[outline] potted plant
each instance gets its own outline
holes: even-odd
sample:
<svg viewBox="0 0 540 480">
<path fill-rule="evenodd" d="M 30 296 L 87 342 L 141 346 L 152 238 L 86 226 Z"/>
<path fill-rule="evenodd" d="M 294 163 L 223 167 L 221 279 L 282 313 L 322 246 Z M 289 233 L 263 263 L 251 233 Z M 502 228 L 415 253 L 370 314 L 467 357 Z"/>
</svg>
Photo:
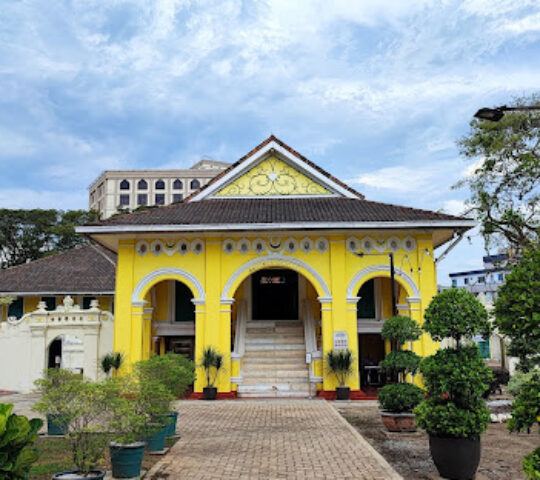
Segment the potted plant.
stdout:
<svg viewBox="0 0 540 480">
<path fill-rule="evenodd" d="M 5 479 L 24 479 L 28 478 L 30 469 L 33 463 L 38 459 L 39 455 L 36 449 L 33 445 L 43 424 L 42 420 L 37 418 L 29 420 L 25 416 L 12 414 L 13 404 L 0 404 L 0 478 Z"/>
<path fill-rule="evenodd" d="M 421 330 L 417 322 L 407 316 L 397 315 L 386 320 L 382 328 L 381 335 L 383 339 L 389 340 L 392 350 L 379 365 L 386 371 L 386 376 L 391 383 L 382 387 L 378 393 L 378 399 L 381 409 L 381 418 L 385 426 L 389 431 L 398 432 L 411 432 L 416 430 L 413 409 L 420 403 L 424 396 L 424 391 L 419 387 L 407 381 L 407 375 L 414 376 L 422 359 L 412 351 L 402 349 L 405 343 L 417 340 L 421 334 Z"/>
<path fill-rule="evenodd" d="M 104 373 L 108 378 L 114 371 L 115 375 L 119 369 L 122 365 L 124 360 L 124 355 L 119 352 L 113 352 L 105 355 L 101 358 L 100 362 L 101 368 Z"/>
<path fill-rule="evenodd" d="M 351 350 L 345 349 L 347 350 L 332 350 L 327 352 L 326 363 L 328 369 L 330 373 L 334 374 L 339 384 L 339 385 L 336 389 L 336 400 L 348 400 L 350 396 L 350 387 L 345 386 L 345 381 L 350 374 L 352 369 L 353 359 L 353 354 Z"/>
<path fill-rule="evenodd" d="M 107 405 L 105 391 L 102 384 L 87 380 L 73 379 L 59 386 L 53 391 L 44 394 L 34 407 L 38 411 L 45 413 L 55 408 L 55 404 L 59 404 L 58 407 L 65 415 L 67 430 L 66 438 L 69 444 L 75 469 L 54 475 L 52 479 L 69 479 L 100 480 L 104 478 L 106 472 L 97 466 L 103 461 L 108 435 L 102 421 Z"/>
<path fill-rule="evenodd" d="M 492 379 L 491 372 L 480 355 L 477 346 L 469 340 L 474 336 L 480 334 L 485 338 L 489 335 L 490 325 L 485 308 L 473 295 L 462 289 L 450 289 L 436 295 L 426 310 L 423 328 L 436 341 L 440 341 L 444 338 L 452 338 L 452 345 L 423 360 L 419 366 L 429 394 L 415 410 L 417 424 L 429 434 L 430 451 L 439 473 L 443 478 L 456 479 L 468 479 L 473 478 L 479 464 L 481 451 L 480 434 L 485 431 L 490 421 L 489 411 L 482 400 L 482 396 Z"/>
<path fill-rule="evenodd" d="M 140 378 L 152 379 L 158 381 L 177 399 L 182 395 L 195 380 L 195 366 L 191 361 L 182 355 L 171 353 L 152 357 L 146 360 L 140 361 L 135 364 L 135 370 Z M 168 436 L 175 436 L 178 413 L 175 409 L 164 414 L 169 425 Z"/>
<path fill-rule="evenodd" d="M 203 389 L 204 400 L 215 400 L 217 395 L 217 388 L 215 385 L 219 372 L 223 366 L 223 356 L 212 347 L 206 347 L 202 355 L 201 365 L 205 372 L 206 386 Z M 212 370 L 215 372 L 212 378 Z"/>
<path fill-rule="evenodd" d="M 62 410 L 65 395 L 70 395 L 70 390 L 76 389 L 78 382 L 82 380 L 81 376 L 74 373 L 68 370 L 59 368 L 52 368 L 44 371 L 44 377 L 35 381 L 36 391 L 42 395 L 48 398 L 49 411 L 41 412 L 45 415 L 47 422 L 47 434 L 51 436 L 58 436 L 67 434 L 67 424 L 69 420 L 69 413 Z"/>
</svg>

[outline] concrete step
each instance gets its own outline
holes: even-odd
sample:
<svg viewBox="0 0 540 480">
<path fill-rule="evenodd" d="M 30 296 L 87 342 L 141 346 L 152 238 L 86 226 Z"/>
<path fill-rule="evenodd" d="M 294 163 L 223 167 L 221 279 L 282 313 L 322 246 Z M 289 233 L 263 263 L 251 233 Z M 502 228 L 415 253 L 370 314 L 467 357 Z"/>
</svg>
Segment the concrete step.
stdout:
<svg viewBox="0 0 540 480">
<path fill-rule="evenodd" d="M 269 337 L 246 337 L 245 345 L 263 344 L 274 345 L 276 346 L 293 344 L 300 345 L 305 345 L 303 338 L 304 337 L 279 335 Z"/>
<path fill-rule="evenodd" d="M 302 371 L 306 370 L 307 366 L 304 362 L 290 362 L 284 363 L 272 361 L 273 362 L 261 362 L 259 358 L 259 360 L 254 359 L 251 361 L 245 362 L 247 361 L 242 362 L 242 371 L 251 373 L 255 371 L 257 372 L 270 371 L 274 372 L 279 370 L 280 371 L 287 371 L 298 370 L 302 369 Z"/>
<path fill-rule="evenodd" d="M 278 350 L 274 349 L 263 351 L 265 350 L 257 350 L 247 351 L 244 353 L 243 360 L 245 361 L 253 359 L 261 359 L 280 360 L 284 361 L 289 358 L 292 361 L 300 360 L 304 361 L 306 352 L 305 353 L 305 347 L 301 349 L 280 349 Z"/>
<path fill-rule="evenodd" d="M 309 386 L 308 382 L 295 384 L 286 383 L 280 382 L 282 383 L 275 383 L 262 383 L 254 385 L 246 384 L 242 383 L 241 385 L 238 385 L 238 393 L 245 393 L 249 392 L 253 393 L 258 392 L 270 392 L 274 391 L 285 392 L 309 392 Z"/>
<path fill-rule="evenodd" d="M 253 328 L 265 328 L 286 327 L 303 327 L 303 322 L 296 320 L 251 320 L 246 322 L 246 327 L 248 328 L 252 327 Z"/>
<path fill-rule="evenodd" d="M 238 392 L 238 398 L 309 398 L 309 391 L 291 391 L 287 392 L 277 391 L 270 390 L 272 391 L 258 391 L 252 392 L 248 391 L 244 392 Z M 311 395 L 314 395 L 313 391 Z"/>
<path fill-rule="evenodd" d="M 254 343 L 256 344 L 249 343 L 248 344 L 246 340 L 245 350 L 246 352 L 261 351 L 274 351 L 278 352 L 287 351 L 294 351 L 298 352 L 302 349 L 305 355 L 305 345 L 296 343 L 288 344 L 270 344 L 266 343 L 260 344 Z"/>
</svg>

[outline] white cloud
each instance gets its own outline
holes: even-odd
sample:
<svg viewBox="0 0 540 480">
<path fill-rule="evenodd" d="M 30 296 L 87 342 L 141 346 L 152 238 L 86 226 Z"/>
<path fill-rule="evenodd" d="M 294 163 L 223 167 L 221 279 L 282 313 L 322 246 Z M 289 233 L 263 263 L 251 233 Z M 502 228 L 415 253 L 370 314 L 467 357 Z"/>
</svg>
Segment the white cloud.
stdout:
<svg viewBox="0 0 540 480">
<path fill-rule="evenodd" d="M 452 215 L 460 216 L 466 214 L 468 208 L 463 200 L 452 199 L 444 202 L 443 205 L 443 211 Z"/>
</svg>

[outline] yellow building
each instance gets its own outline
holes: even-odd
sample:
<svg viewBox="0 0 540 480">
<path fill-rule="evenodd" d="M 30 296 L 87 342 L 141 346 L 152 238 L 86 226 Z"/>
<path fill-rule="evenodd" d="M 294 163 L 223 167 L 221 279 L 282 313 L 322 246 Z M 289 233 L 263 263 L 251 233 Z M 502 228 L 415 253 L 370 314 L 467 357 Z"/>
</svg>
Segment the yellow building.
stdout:
<svg viewBox="0 0 540 480">
<path fill-rule="evenodd" d="M 380 337 L 381 325 L 395 310 L 422 323 L 423 313 L 436 291 L 436 269 L 433 250 L 474 225 L 470 219 L 365 200 L 363 196 L 272 136 L 188 198 L 184 203 L 113 217 L 77 230 L 118 254 L 116 277 L 114 350 L 125 353 L 128 364 L 168 350 L 186 353 L 198 361 L 204 348 L 211 345 L 224 354 L 225 366 L 218 379 L 220 396 L 307 396 L 318 390 L 320 395 L 330 397 L 337 384 L 324 367 L 323 357 L 332 349 L 349 348 L 354 352 L 355 368 L 348 381 L 354 399 L 364 397 L 366 389 L 380 381 L 377 365 L 387 350 Z M 422 356 L 433 353 L 437 346 L 425 335 L 409 347 Z M 200 393 L 205 385 L 203 375 L 198 375 L 194 390 Z M 395 274 L 394 289 L 390 279 L 392 269 Z"/>
</svg>

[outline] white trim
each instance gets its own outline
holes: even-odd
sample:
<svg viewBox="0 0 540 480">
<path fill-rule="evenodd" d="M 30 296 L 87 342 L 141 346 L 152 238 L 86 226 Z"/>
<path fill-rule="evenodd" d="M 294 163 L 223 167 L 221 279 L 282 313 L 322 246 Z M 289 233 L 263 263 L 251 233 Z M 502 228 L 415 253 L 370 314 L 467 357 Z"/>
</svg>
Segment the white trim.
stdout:
<svg viewBox="0 0 540 480">
<path fill-rule="evenodd" d="M 241 276 L 247 271 L 261 264 L 271 263 L 275 261 L 291 264 L 304 269 L 308 271 L 315 279 L 324 292 L 325 296 L 331 299 L 331 293 L 326 283 L 320 274 L 312 267 L 308 264 L 294 257 L 287 256 L 280 254 L 276 254 L 271 256 L 258 257 L 244 264 L 232 274 L 222 290 L 221 299 L 227 299 L 232 287 Z"/>
<path fill-rule="evenodd" d="M 144 301 L 139 299 L 140 296 L 145 287 L 161 276 L 177 276 L 185 279 L 191 282 L 197 291 L 198 300 L 205 301 L 205 293 L 202 285 L 194 275 L 182 269 L 171 267 L 167 267 L 152 271 L 143 277 L 137 284 L 132 293 L 132 305 L 135 306 L 137 302 Z"/>
<path fill-rule="evenodd" d="M 421 300 L 419 292 L 417 293 L 419 294 L 414 297 L 406 297 L 406 301 L 409 303 L 419 303 Z"/>
<path fill-rule="evenodd" d="M 347 198 L 358 198 L 358 196 L 346 189 L 317 170 L 281 146 L 273 139 L 265 146 L 246 158 L 238 165 L 222 177 L 206 188 L 193 196 L 190 201 L 199 201 L 210 196 L 223 188 L 224 186 L 233 181 L 251 168 L 260 161 L 264 160 L 266 156 L 274 151 L 280 154 L 280 159 L 285 161 L 313 180 L 316 180 L 332 192 L 338 193 Z"/>
<path fill-rule="evenodd" d="M 354 290 L 362 278 L 372 273 L 381 272 L 390 273 L 390 265 L 374 265 L 365 268 L 355 274 L 349 284 L 346 295 L 348 297 L 353 297 L 355 293 Z M 395 275 L 403 279 L 410 288 L 414 296 L 409 298 L 420 298 L 420 292 L 414 280 L 404 271 L 396 267 L 395 268 Z"/>
<path fill-rule="evenodd" d="M 476 222 L 472 220 L 462 220 L 434 221 L 426 220 L 424 221 L 405 221 L 395 222 L 391 221 L 365 222 L 300 222 L 268 223 L 244 223 L 176 225 L 109 225 L 76 227 L 76 233 L 87 234 L 126 233 L 139 232 L 195 232 L 201 231 L 270 230 L 303 230 L 307 229 L 316 230 L 340 229 L 345 230 L 387 229 L 424 228 L 470 228 L 476 226 Z"/>
</svg>

